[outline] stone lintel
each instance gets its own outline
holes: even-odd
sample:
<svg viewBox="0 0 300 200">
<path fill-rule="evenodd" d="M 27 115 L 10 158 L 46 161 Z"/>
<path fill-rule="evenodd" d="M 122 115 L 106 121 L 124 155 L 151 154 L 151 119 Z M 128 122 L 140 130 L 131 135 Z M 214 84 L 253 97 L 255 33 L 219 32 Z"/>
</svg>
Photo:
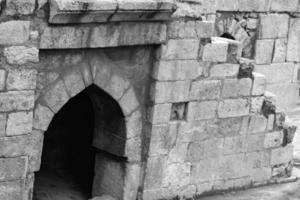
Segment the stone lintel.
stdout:
<svg viewBox="0 0 300 200">
<path fill-rule="evenodd" d="M 88 23 L 99 22 L 97 23 L 124 21 L 162 21 L 169 20 L 172 14 L 176 9 L 176 5 L 174 0 L 100 0 L 52 0 L 50 4 L 50 14 L 49 23 L 57 24 L 80 23 Z"/>
</svg>

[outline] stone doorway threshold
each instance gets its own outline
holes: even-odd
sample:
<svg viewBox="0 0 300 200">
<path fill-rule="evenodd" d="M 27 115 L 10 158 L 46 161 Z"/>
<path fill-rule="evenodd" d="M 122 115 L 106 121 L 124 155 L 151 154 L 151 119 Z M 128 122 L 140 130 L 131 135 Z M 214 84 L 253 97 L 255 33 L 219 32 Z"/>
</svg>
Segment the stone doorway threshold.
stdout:
<svg viewBox="0 0 300 200">
<path fill-rule="evenodd" d="M 83 192 L 80 191 L 80 190 L 72 180 L 71 178 L 66 175 L 63 176 L 56 174 L 48 172 L 38 172 L 40 173 L 38 178 L 36 178 L 35 182 L 34 191 L 34 195 L 33 200 L 86 200 L 88 199 L 87 195 Z"/>
</svg>

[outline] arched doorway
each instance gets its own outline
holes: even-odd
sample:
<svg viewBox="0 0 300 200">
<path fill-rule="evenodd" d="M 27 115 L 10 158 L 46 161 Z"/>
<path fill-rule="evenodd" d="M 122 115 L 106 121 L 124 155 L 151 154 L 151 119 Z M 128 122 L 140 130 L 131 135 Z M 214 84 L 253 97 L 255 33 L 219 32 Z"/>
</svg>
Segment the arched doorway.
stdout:
<svg viewBox="0 0 300 200">
<path fill-rule="evenodd" d="M 91 85 L 75 96 L 68 101 L 53 118 L 45 134 L 41 168 L 36 174 L 34 190 L 34 200 L 50 200 L 54 199 L 71 200 L 83 200 L 104 194 L 109 194 L 117 199 L 123 199 L 124 188 L 125 168 L 127 160 L 124 156 L 125 152 L 126 137 L 125 118 L 119 105 L 111 96 L 95 85 Z"/>
</svg>

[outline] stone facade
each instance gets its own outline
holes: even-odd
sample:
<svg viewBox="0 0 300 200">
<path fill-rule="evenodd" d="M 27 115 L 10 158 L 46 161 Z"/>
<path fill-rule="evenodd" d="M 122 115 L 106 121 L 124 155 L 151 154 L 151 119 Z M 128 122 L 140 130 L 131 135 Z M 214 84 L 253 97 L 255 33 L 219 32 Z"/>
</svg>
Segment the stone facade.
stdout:
<svg viewBox="0 0 300 200">
<path fill-rule="evenodd" d="M 44 134 L 52 119 L 69 100 L 93 84 L 108 94 L 119 104 L 124 116 L 126 136 L 122 138 L 124 150 L 111 140 L 111 146 L 105 146 L 98 142 L 107 139 L 100 135 L 95 137 L 93 145 L 102 150 L 125 158 L 123 194 L 114 198 L 129 200 L 141 199 L 148 200 L 180 198 L 189 198 L 210 192 L 249 187 L 275 182 L 279 179 L 290 175 L 293 148 L 291 144 L 294 128 L 286 124 L 282 110 L 296 104 L 299 95 L 298 78 L 298 69 L 300 65 L 300 6 L 298 0 L 160 0 L 114 0 L 98 1 L 28 0 L 1 0 L 0 29 L 0 175 L 0 199 L 11 200 L 32 200 L 34 173 L 40 170 Z M 100 161 L 101 168 L 107 169 Z M 93 103 L 98 104 L 96 96 Z"/>
</svg>

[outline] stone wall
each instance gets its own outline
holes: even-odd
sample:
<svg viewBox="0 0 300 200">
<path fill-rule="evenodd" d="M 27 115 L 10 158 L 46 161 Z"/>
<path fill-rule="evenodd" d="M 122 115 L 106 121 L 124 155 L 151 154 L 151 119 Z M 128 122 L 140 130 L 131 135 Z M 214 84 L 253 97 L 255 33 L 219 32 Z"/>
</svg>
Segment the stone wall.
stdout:
<svg viewBox="0 0 300 200">
<path fill-rule="evenodd" d="M 127 158 L 125 170 L 123 199 L 130 200 L 138 198 L 147 200 L 180 197 L 193 197 L 207 192 L 259 185 L 276 181 L 280 178 L 289 176 L 292 165 L 292 138 L 294 129 L 286 125 L 283 112 L 275 107 L 288 108 L 298 101 L 298 69 L 300 61 L 300 6 L 297 0 L 178 0 L 175 7 L 172 0 L 158 1 L 111 0 L 100 6 L 94 1 L 88 4 L 77 1 L 72 8 L 51 4 L 61 0 L 0 0 L 0 155 L 0 199 L 11 200 L 31 200 L 35 173 L 39 169 L 43 143 L 43 134 L 53 117 L 68 100 L 92 84 L 98 86 L 114 98 L 122 109 L 126 124 L 126 143 L 123 156 Z M 220 38 L 225 33 L 237 40 Z M 170 11 L 175 11 L 170 19 Z"/>
</svg>

